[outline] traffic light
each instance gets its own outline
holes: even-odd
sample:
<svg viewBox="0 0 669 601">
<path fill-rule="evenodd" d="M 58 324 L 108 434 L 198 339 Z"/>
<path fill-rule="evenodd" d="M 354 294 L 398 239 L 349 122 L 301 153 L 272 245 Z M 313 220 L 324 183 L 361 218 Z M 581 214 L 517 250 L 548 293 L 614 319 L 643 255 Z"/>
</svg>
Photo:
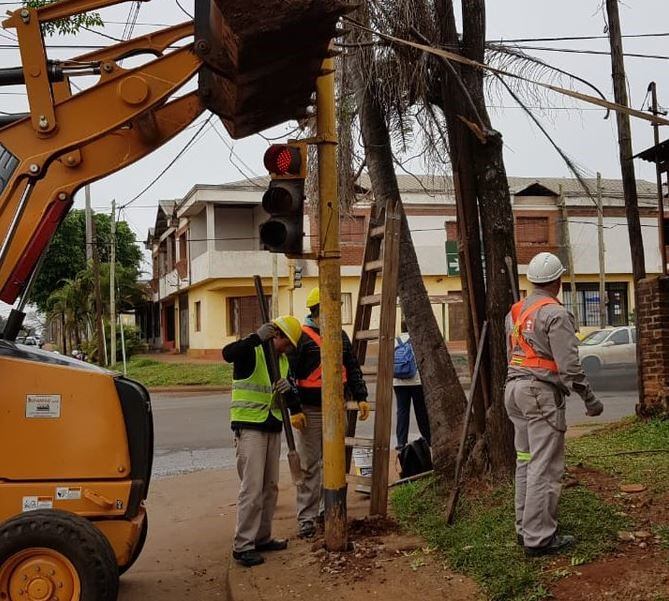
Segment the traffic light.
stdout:
<svg viewBox="0 0 669 601">
<path fill-rule="evenodd" d="M 270 215 L 269 219 L 260 225 L 260 240 L 265 250 L 292 255 L 301 255 L 303 247 L 304 188 L 306 173 L 306 144 L 299 142 L 292 142 L 285 144 L 276 144 L 269 147 L 264 156 L 264 164 L 272 177 L 268 189 L 264 194 L 262 200 L 263 209 Z"/>
<path fill-rule="evenodd" d="M 302 283 L 303 267 L 299 266 L 300 267 L 296 266 L 294 271 L 293 282 L 293 287 L 297 289 L 302 287 Z"/>
</svg>

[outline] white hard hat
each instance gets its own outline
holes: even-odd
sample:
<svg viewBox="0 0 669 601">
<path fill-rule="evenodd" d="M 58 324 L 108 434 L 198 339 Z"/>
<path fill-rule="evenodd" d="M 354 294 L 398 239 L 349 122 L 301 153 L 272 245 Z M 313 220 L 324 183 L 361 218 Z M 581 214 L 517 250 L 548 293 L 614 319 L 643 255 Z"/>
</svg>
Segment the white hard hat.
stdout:
<svg viewBox="0 0 669 601">
<path fill-rule="evenodd" d="M 532 258 L 529 264 L 527 274 L 527 279 L 531 282 L 537 284 L 544 284 L 552 282 L 558 279 L 566 270 L 557 256 L 548 252 L 541 252 Z"/>
</svg>

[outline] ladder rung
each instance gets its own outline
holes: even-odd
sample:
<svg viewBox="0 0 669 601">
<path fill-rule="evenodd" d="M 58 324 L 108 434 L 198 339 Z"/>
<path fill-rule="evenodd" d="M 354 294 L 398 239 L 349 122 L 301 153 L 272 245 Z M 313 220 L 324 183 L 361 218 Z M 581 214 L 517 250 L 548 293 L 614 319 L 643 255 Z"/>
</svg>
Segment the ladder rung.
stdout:
<svg viewBox="0 0 669 601">
<path fill-rule="evenodd" d="M 370 229 L 369 236 L 372 238 L 376 238 L 383 237 L 385 233 L 385 225 L 381 225 L 379 226 L 373 227 Z"/>
<path fill-rule="evenodd" d="M 354 401 L 348 401 L 345 405 L 347 410 L 356 411 L 358 410 L 358 403 Z M 376 403 L 374 402 L 368 402 L 370 410 L 371 411 L 375 411 L 375 407 Z"/>
<path fill-rule="evenodd" d="M 346 437 L 345 442 L 346 446 L 354 447 L 373 448 L 374 444 L 374 439 L 353 437 Z"/>
<path fill-rule="evenodd" d="M 384 260 L 380 259 L 378 260 L 370 261 L 365 264 L 364 268 L 366 272 L 370 272 L 381 271 L 383 268 L 383 261 Z"/>
<path fill-rule="evenodd" d="M 381 294 L 370 295 L 361 297 L 359 301 L 359 305 L 380 305 L 382 297 Z"/>
<path fill-rule="evenodd" d="M 347 474 L 346 479 L 349 484 L 368 486 L 372 486 L 372 480 L 371 476 L 364 476 L 356 474 Z"/>
<path fill-rule="evenodd" d="M 378 370 L 376 366 L 366 366 L 365 365 L 361 366 L 362 375 L 374 376 L 378 374 Z"/>
<path fill-rule="evenodd" d="M 372 330 L 360 330 L 355 333 L 355 340 L 374 340 L 379 338 L 380 333 L 379 329 L 374 329 Z"/>
</svg>

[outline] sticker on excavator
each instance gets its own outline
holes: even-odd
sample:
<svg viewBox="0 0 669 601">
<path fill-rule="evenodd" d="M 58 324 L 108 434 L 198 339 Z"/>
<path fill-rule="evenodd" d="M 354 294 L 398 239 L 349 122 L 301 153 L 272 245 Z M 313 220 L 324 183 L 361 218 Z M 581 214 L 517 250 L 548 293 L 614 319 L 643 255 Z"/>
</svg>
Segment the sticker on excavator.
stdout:
<svg viewBox="0 0 669 601">
<path fill-rule="evenodd" d="M 26 402 L 25 417 L 33 419 L 36 418 L 44 418 L 51 419 L 60 418 L 61 414 L 61 395 L 26 395 Z"/>
<path fill-rule="evenodd" d="M 26 512 L 44 509 L 53 509 L 53 498 L 46 496 L 27 496 L 23 497 L 22 504 L 22 511 Z"/>
<path fill-rule="evenodd" d="M 56 494 L 55 498 L 59 501 L 72 500 L 80 500 L 82 495 L 82 489 L 79 487 L 56 487 Z"/>
</svg>

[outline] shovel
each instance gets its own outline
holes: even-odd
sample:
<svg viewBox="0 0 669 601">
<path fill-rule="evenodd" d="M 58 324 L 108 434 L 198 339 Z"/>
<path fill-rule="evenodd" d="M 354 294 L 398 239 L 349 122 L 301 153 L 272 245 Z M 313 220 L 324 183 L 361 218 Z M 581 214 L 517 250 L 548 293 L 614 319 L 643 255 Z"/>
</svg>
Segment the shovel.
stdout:
<svg viewBox="0 0 669 601">
<path fill-rule="evenodd" d="M 299 456 L 295 448 L 295 444 L 293 432 L 288 409 L 282 394 L 274 391 L 272 404 L 277 403 L 281 413 L 288 450 L 287 456 L 292 479 L 295 486 L 299 486 L 303 484 L 303 474 Z M 263 349 L 271 382 L 274 384 L 280 378 L 279 361 L 274 347 L 271 340 L 263 343 Z M 257 297 L 260 308 L 261 316 L 263 323 L 267 323 L 270 321 L 267 301 L 260 276 L 255 275 L 254 280 Z"/>
</svg>

